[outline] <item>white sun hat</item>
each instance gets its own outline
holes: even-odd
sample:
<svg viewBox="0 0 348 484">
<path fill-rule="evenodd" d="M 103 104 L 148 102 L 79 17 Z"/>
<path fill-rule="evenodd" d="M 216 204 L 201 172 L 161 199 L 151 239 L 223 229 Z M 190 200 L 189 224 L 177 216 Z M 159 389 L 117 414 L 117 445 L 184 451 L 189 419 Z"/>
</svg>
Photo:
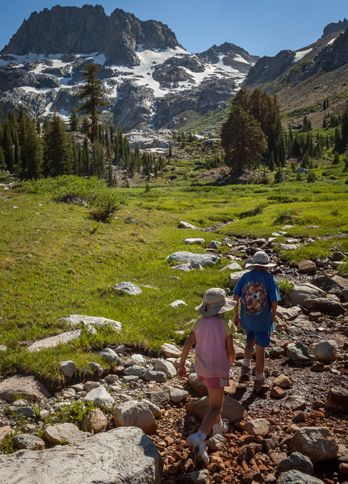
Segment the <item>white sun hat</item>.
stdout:
<svg viewBox="0 0 348 484">
<path fill-rule="evenodd" d="M 220 288 L 209 288 L 204 294 L 202 303 L 195 309 L 201 313 L 201 314 L 208 317 L 224 313 L 230 311 L 234 308 L 236 304 L 234 300 L 227 299 L 226 294 L 224 290 Z"/>
<path fill-rule="evenodd" d="M 276 265 L 275 263 L 271 263 L 268 254 L 264 251 L 261 250 L 256 252 L 252 258 L 251 262 L 246 264 L 245 266 L 246 268 L 253 267 L 258 267 L 256 266 L 270 268 L 277 266 Z"/>
</svg>

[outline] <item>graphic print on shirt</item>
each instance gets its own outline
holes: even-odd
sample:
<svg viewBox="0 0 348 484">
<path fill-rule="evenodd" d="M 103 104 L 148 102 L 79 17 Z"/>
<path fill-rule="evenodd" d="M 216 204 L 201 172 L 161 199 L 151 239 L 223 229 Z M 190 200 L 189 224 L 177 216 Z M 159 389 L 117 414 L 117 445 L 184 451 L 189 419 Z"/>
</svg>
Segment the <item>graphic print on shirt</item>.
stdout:
<svg viewBox="0 0 348 484">
<path fill-rule="evenodd" d="M 264 284 L 259 282 L 254 282 L 250 281 L 252 282 L 247 283 L 243 289 L 242 294 L 243 298 L 243 302 L 247 313 L 252 314 L 257 314 L 262 313 L 265 308 L 267 300 L 267 292 Z"/>
</svg>

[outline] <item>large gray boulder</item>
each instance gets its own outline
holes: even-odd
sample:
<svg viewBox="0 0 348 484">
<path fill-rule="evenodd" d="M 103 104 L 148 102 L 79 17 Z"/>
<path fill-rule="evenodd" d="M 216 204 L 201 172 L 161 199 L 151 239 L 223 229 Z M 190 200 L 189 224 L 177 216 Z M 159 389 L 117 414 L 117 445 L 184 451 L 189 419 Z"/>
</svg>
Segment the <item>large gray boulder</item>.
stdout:
<svg viewBox="0 0 348 484">
<path fill-rule="evenodd" d="M 335 441 L 333 436 L 327 428 L 321 427 L 304 427 L 296 431 L 290 442 L 290 447 L 292 451 L 297 451 L 309 457 L 313 463 L 337 458 L 338 452 L 338 445 Z"/>
<path fill-rule="evenodd" d="M 116 331 L 122 330 L 122 324 L 118 321 L 113 320 L 102 317 L 93 316 L 81 315 L 74 314 L 67 317 L 60 318 L 58 322 L 63 322 L 72 327 L 74 327 L 82 325 L 90 329 L 92 328 L 97 329 L 105 326 L 111 328 Z"/>
<path fill-rule="evenodd" d="M 26 377 L 22 376 L 14 376 L 3 380 L 0 384 L 0 399 L 4 400 L 8 402 L 12 402 L 16 400 L 21 398 L 32 401 L 41 401 L 45 399 L 50 396 L 49 392 L 45 388 L 44 386 L 33 377 L 29 376 Z"/>
<path fill-rule="evenodd" d="M 277 468 L 277 473 L 279 474 L 293 470 L 297 470 L 304 473 L 309 475 L 313 474 L 314 467 L 311 461 L 308 457 L 304 455 L 299 452 L 293 452 L 285 459 L 280 462 Z"/>
<path fill-rule="evenodd" d="M 207 266 L 213 266 L 219 262 L 219 258 L 217 255 L 209 253 L 203 254 L 199 254 L 183 251 L 179 251 L 181 252 L 176 252 L 172 254 L 167 257 L 168 262 L 173 263 L 186 263 L 191 264 L 192 267 L 198 266 L 200 265 L 204 267 Z"/>
<path fill-rule="evenodd" d="M 323 484 L 323 481 L 319 479 L 309 475 L 301 472 L 297 470 L 291 470 L 289 471 L 281 474 L 277 480 L 277 484 Z"/>
<path fill-rule="evenodd" d="M 305 283 L 303 284 L 295 285 L 293 289 L 289 293 L 286 298 L 289 303 L 293 306 L 302 305 L 305 300 L 317 297 L 325 297 L 325 292 L 319 288 L 309 283 Z"/>
<path fill-rule="evenodd" d="M 145 402 L 141 402 L 134 400 L 130 400 L 115 406 L 113 410 L 113 420 L 116 426 L 123 427 L 132 426 L 141 428 L 145 433 L 150 435 L 156 432 L 157 426 L 154 416 L 149 407 Z"/>
<path fill-rule="evenodd" d="M 345 310 L 343 305 L 339 302 L 323 297 L 315 298 L 305 299 L 302 303 L 303 306 L 310 311 L 319 312 L 335 317 L 344 314 Z"/>
<path fill-rule="evenodd" d="M 80 338 L 82 333 L 81 330 L 75 330 L 66 332 L 37 341 L 28 346 L 28 352 L 37 352 L 46 349 L 50 348 L 54 348 L 63 344 L 66 344 L 70 342 Z"/>
<path fill-rule="evenodd" d="M 70 446 L 59 446 L 52 449 L 37 451 L 20 451 L 13 454 L 0 456 L 1 482 L 8 484 L 42 484 L 48 482 L 52 484 L 109 484 L 113 483 L 152 484 L 157 484 L 161 483 L 162 467 L 161 458 L 153 442 L 138 428 L 128 427 L 115 429 L 89 438 Z"/>
<path fill-rule="evenodd" d="M 322 340 L 312 346 L 312 352 L 318 361 L 325 363 L 327 363 L 335 361 L 337 356 L 337 343 L 333 340 Z"/>
</svg>

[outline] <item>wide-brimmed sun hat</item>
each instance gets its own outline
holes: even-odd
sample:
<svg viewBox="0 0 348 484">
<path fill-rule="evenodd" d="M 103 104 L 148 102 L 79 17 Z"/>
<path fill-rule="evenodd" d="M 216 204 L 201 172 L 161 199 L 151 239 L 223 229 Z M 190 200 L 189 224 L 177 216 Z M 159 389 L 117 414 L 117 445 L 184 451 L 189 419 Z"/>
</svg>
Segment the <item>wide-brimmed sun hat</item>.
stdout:
<svg viewBox="0 0 348 484">
<path fill-rule="evenodd" d="M 275 263 L 271 263 L 268 254 L 264 251 L 261 250 L 256 252 L 252 258 L 251 262 L 246 264 L 245 266 L 246 268 L 251 267 L 258 267 L 256 266 L 270 268 L 277 266 L 276 265 Z"/>
<path fill-rule="evenodd" d="M 201 314 L 208 317 L 224 313 L 232 310 L 236 305 L 235 301 L 227 299 L 226 294 L 224 290 L 220 288 L 209 288 L 204 294 L 202 303 L 195 309 L 201 313 Z"/>
</svg>

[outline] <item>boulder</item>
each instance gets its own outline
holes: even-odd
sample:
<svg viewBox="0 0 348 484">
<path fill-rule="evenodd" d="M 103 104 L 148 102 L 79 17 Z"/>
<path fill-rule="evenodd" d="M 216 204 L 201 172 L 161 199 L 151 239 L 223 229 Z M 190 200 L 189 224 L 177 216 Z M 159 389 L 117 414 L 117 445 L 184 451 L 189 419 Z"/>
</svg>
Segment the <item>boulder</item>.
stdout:
<svg viewBox="0 0 348 484">
<path fill-rule="evenodd" d="M 337 356 L 337 345 L 336 341 L 330 340 L 323 340 L 313 345 L 312 352 L 318 361 L 325 363 L 329 363 L 335 361 Z"/>
<path fill-rule="evenodd" d="M 291 395 L 286 399 L 284 403 L 286 407 L 287 408 L 294 411 L 299 410 L 304 410 L 306 407 L 306 400 L 300 395 Z"/>
<path fill-rule="evenodd" d="M 286 298 L 292 306 L 302 305 L 305 300 L 310 298 L 321 297 L 325 296 L 325 292 L 319 288 L 309 283 L 304 283 L 306 284 L 295 285 L 293 289 L 289 292 Z"/>
<path fill-rule="evenodd" d="M 113 398 L 107 391 L 104 387 L 100 386 L 89 391 L 85 397 L 85 401 L 93 403 L 95 406 L 102 407 L 110 408 L 114 405 L 115 401 Z"/>
<path fill-rule="evenodd" d="M 198 377 L 199 376 L 195 373 L 190 373 L 188 377 L 188 383 L 189 385 L 195 393 L 199 396 L 204 396 L 208 394 L 207 388 L 204 384 Z"/>
<path fill-rule="evenodd" d="M 242 270 L 244 271 L 240 271 L 232 273 L 231 273 L 228 286 L 230 289 L 234 289 L 238 281 L 244 274 L 248 272 L 247 270 Z"/>
<path fill-rule="evenodd" d="M 213 266 L 219 262 L 219 258 L 217 255 L 209 253 L 203 254 L 197 254 L 189 252 L 182 251 L 180 252 L 176 252 L 167 257 L 168 262 L 179 263 L 184 263 L 189 264 L 193 266 L 201 265 L 202 267 L 209 266 Z"/>
<path fill-rule="evenodd" d="M 66 422 L 66 423 L 52 425 L 47 427 L 44 432 L 43 437 L 45 441 L 51 444 L 56 445 L 64 445 L 78 442 L 82 439 L 87 438 L 87 434 L 85 432 L 81 432 L 75 424 Z"/>
<path fill-rule="evenodd" d="M 290 471 L 280 474 L 280 475 L 277 480 L 277 484 L 325 484 L 322 480 L 301 472 L 298 470 L 290 470 Z"/>
<path fill-rule="evenodd" d="M 157 371 L 164 372 L 168 378 L 172 378 L 176 376 L 177 372 L 175 366 L 171 362 L 164 359 L 158 359 L 155 361 L 154 368 Z"/>
<path fill-rule="evenodd" d="M 304 427 L 296 431 L 290 442 L 290 448 L 293 452 L 297 451 L 309 457 L 313 463 L 337 458 L 338 452 L 338 446 L 334 439 L 334 437 L 328 429 L 321 427 Z"/>
<path fill-rule="evenodd" d="M 330 388 L 326 403 L 326 407 L 334 412 L 348 413 L 348 389 L 341 387 L 333 387 Z"/>
<path fill-rule="evenodd" d="M 152 402 L 154 404 L 159 407 L 163 407 L 167 405 L 169 402 L 169 394 L 165 391 L 149 391 L 145 393 L 146 398 Z"/>
<path fill-rule="evenodd" d="M 303 260 L 298 263 L 298 269 L 299 273 L 304 274 L 312 274 L 316 272 L 316 263 L 310 260 Z"/>
<path fill-rule="evenodd" d="M 291 320 L 295 319 L 300 313 L 301 311 L 300 307 L 296 306 L 294 306 L 289 308 L 285 308 L 281 306 L 278 305 L 277 308 L 276 314 L 280 319 Z"/>
<path fill-rule="evenodd" d="M 154 381 L 159 383 L 163 383 L 167 381 L 167 376 L 163 371 L 159 371 L 153 370 L 148 369 L 144 374 L 144 379 L 147 381 Z"/>
<path fill-rule="evenodd" d="M 220 271 L 230 270 L 231 271 L 241 271 L 243 270 L 241 265 L 240 264 L 236 262 L 233 262 L 223 267 Z"/>
<path fill-rule="evenodd" d="M 181 349 L 179 349 L 176 345 L 169 343 L 164 343 L 161 347 L 161 349 L 166 357 L 168 358 L 172 358 L 172 357 L 176 358 L 181 356 Z"/>
<path fill-rule="evenodd" d="M 71 378 L 75 373 L 77 368 L 75 362 L 71 360 L 67 360 L 69 361 L 62 361 L 60 364 L 60 370 L 63 374 L 65 376 L 68 378 Z"/>
<path fill-rule="evenodd" d="M 241 420 L 243 417 L 245 410 L 240 402 L 230 397 L 225 397 L 223 409 L 222 413 L 222 417 L 232 423 Z M 208 396 L 198 399 L 194 399 L 188 402 L 186 406 L 187 412 L 195 414 L 198 417 L 202 419 L 208 410 Z"/>
<path fill-rule="evenodd" d="M 277 473 L 280 474 L 292 470 L 297 470 L 305 474 L 313 475 L 314 467 L 311 461 L 308 457 L 304 455 L 299 452 L 293 452 L 285 459 L 280 462 L 277 468 Z"/>
<path fill-rule="evenodd" d="M 41 450 L 45 448 L 45 443 L 42 439 L 35 435 L 31 434 L 17 434 L 13 439 L 13 443 L 14 447 L 18 450 L 24 449 L 33 450 Z"/>
<path fill-rule="evenodd" d="M 317 311 L 331 316 L 336 317 L 345 313 L 344 306 L 340 303 L 336 301 L 327 298 L 321 297 L 318 298 L 305 299 L 302 303 L 303 306 L 310 311 Z"/>
<path fill-rule="evenodd" d="M 307 364 L 311 363 L 311 357 L 308 349 L 304 344 L 297 342 L 299 343 L 291 343 L 287 345 L 286 350 L 287 355 L 291 361 L 295 364 Z"/>
<path fill-rule="evenodd" d="M 4 400 L 8 402 L 12 402 L 20 398 L 23 398 L 30 401 L 42 401 L 51 396 L 49 393 L 41 383 L 37 381 L 34 377 L 29 376 L 25 377 L 21 376 L 14 376 L 3 380 L 0 384 L 0 399 Z"/>
<path fill-rule="evenodd" d="M 122 324 L 118 321 L 113 320 L 102 317 L 89 316 L 83 315 L 69 315 L 71 316 L 60 318 L 58 322 L 63 322 L 72 327 L 83 325 L 89 329 L 94 328 L 92 329 L 97 329 L 101 327 L 109 327 L 116 331 L 120 331 L 122 328 Z"/>
<path fill-rule="evenodd" d="M 336 275 L 333 277 L 333 281 L 342 289 L 348 289 L 348 278 L 344 278 L 338 275 Z"/>
<path fill-rule="evenodd" d="M 146 403 L 151 411 L 155 418 L 160 418 L 162 415 L 162 410 L 155 404 L 151 401 L 146 399 L 142 399 L 142 402 Z"/>
<path fill-rule="evenodd" d="M 121 282 L 113 286 L 113 290 L 121 294 L 131 295 L 133 296 L 138 295 L 142 293 L 142 291 L 139 287 L 134 284 L 130 282 Z"/>
<path fill-rule="evenodd" d="M 214 240 L 210 242 L 208 248 L 212 249 L 217 250 L 221 247 L 221 242 Z"/>
<path fill-rule="evenodd" d="M 124 375 L 128 376 L 132 376 L 143 377 L 146 370 L 145 369 L 143 366 L 135 365 L 131 365 L 124 370 Z"/>
<path fill-rule="evenodd" d="M 295 250 L 299 247 L 295 244 L 280 244 L 280 249 L 284 251 L 290 251 Z"/>
<path fill-rule="evenodd" d="M 157 428 L 157 424 L 153 414 L 145 402 L 141 402 L 134 400 L 130 400 L 115 406 L 113 410 L 113 420 L 116 426 L 121 427 L 129 427 L 131 426 L 138 427 L 143 430 L 146 434 L 151 435 L 155 433 Z"/>
<path fill-rule="evenodd" d="M 89 432 L 93 434 L 104 432 L 106 429 L 108 424 L 108 420 L 102 411 L 98 408 L 90 410 L 87 414 L 82 422 L 82 428 L 85 432 Z"/>
<path fill-rule="evenodd" d="M 118 428 L 99 434 L 70 446 L 61 446 L 41 451 L 23 451 L 8 455 L 0 455 L 1 480 L 5 483 L 38 484 L 50 482 L 56 484 L 70 484 L 117 483 L 150 484 L 160 484 L 162 472 L 162 461 L 155 445 L 139 428 Z"/>
<path fill-rule="evenodd" d="M 264 437 L 268 435 L 270 431 L 271 427 L 270 423 L 267 419 L 263 418 L 258 418 L 247 421 L 243 426 L 243 430 L 247 432 L 249 434 L 255 436 L 260 436 Z"/>
<path fill-rule="evenodd" d="M 39 340 L 31 344 L 27 348 L 29 352 L 35 352 L 40 351 L 44 349 L 50 348 L 54 348 L 60 345 L 65 344 L 80 338 L 82 333 L 81 330 L 75 330 L 73 331 L 65 332 L 58 335 Z"/>
</svg>

